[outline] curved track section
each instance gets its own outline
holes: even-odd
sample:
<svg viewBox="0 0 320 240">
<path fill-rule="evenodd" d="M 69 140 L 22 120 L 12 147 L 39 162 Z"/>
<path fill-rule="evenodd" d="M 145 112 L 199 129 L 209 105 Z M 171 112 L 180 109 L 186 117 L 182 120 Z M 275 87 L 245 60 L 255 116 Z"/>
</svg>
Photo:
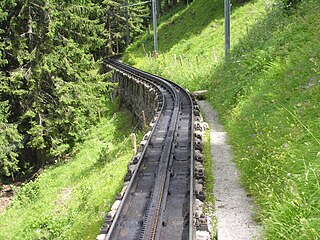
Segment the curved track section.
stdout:
<svg viewBox="0 0 320 240">
<path fill-rule="evenodd" d="M 161 92 L 162 98 L 162 107 L 159 113 L 151 134 L 138 162 L 127 189 L 124 195 L 110 227 L 106 235 L 105 239 L 143 239 L 147 240 L 156 239 L 193 239 L 194 234 L 193 225 L 193 171 L 194 167 L 193 158 L 193 104 L 190 96 L 184 89 L 173 83 L 148 73 L 139 70 L 111 59 L 107 59 L 105 63 L 110 67 L 124 75 L 146 83 L 156 88 Z"/>
</svg>

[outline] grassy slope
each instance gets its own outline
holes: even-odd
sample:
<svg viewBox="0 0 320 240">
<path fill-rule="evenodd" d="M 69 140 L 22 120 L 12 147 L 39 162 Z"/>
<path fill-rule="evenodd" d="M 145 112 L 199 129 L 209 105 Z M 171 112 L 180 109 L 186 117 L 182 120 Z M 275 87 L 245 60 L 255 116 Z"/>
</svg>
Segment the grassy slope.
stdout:
<svg viewBox="0 0 320 240">
<path fill-rule="evenodd" d="M 317 0 L 303 1 L 291 15 L 286 14 L 275 6 L 267 12 L 265 8 L 265 1 L 257 0 L 248 2 L 242 6 L 234 6 L 232 12 L 232 54 L 228 64 L 223 62 L 223 26 L 221 1 L 195 0 L 188 8 L 179 10 L 164 20 L 159 28 L 159 47 L 160 55 L 157 60 L 147 57 L 142 47 L 143 42 L 149 51 L 152 47 L 150 37 L 145 37 L 130 47 L 125 60 L 139 67 L 171 79 L 191 90 L 209 88 L 209 100 L 219 112 L 228 132 L 235 154 L 235 159 L 241 171 L 244 184 L 254 196 L 259 208 L 259 220 L 263 223 L 265 239 L 320 239 L 320 81 L 319 59 L 320 55 L 320 21 L 318 15 L 320 8 Z M 183 56 L 183 63 L 174 60 L 174 54 Z M 213 46 L 217 61 L 214 62 Z"/>
<path fill-rule="evenodd" d="M 102 119 L 101 123 L 93 129 L 84 143 L 77 145 L 78 153 L 72 161 L 46 169 L 36 180 L 23 186 L 14 199 L 10 207 L 0 215 L 0 239 L 95 239 L 103 222 L 106 211 L 113 203 L 115 194 L 120 190 L 123 183 L 123 177 L 127 170 L 126 166 L 132 152 L 128 137 L 132 130 L 132 125 L 128 124 L 128 113 L 120 112 L 106 119 Z"/>
<path fill-rule="evenodd" d="M 189 7 L 173 13 L 171 17 L 165 17 L 166 21 L 160 24 L 158 33 L 159 49 L 160 55 L 157 61 L 152 58 L 146 58 L 144 53 L 149 53 L 153 48 L 152 36 L 145 36 L 130 47 L 125 58 L 126 61 L 133 64 L 137 67 L 157 73 L 168 78 L 173 79 L 191 90 L 199 89 L 207 83 L 217 65 L 214 54 L 218 62 L 223 59 L 224 55 L 223 2 L 218 0 L 212 1 L 196 0 Z M 238 19 L 232 22 L 232 45 L 237 44 L 242 36 L 246 34 L 249 26 L 267 14 L 260 9 L 264 7 L 264 1 L 257 2 L 253 1 L 244 6 L 234 6 L 232 20 Z M 180 55 L 182 58 L 182 67 L 179 60 Z"/>
</svg>

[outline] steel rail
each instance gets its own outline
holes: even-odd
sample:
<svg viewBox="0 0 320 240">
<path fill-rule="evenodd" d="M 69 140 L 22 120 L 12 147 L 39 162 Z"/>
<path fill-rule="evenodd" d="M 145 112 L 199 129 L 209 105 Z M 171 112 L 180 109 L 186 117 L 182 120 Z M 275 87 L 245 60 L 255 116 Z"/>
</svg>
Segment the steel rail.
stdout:
<svg viewBox="0 0 320 240">
<path fill-rule="evenodd" d="M 166 139 L 161 156 L 157 172 L 158 176 L 150 198 L 149 205 L 145 212 L 145 219 L 142 224 L 139 234 L 134 238 L 141 239 L 160 239 L 160 235 L 170 233 L 162 233 L 161 226 L 166 223 L 161 219 L 171 214 L 165 211 L 168 197 L 173 202 L 175 197 L 169 196 L 169 189 L 180 184 L 178 180 L 172 182 L 170 178 L 173 173 L 171 171 L 175 163 L 173 151 L 176 146 L 175 144 L 179 144 L 179 133 L 188 139 L 186 147 L 189 158 L 189 177 L 188 190 L 189 194 L 188 207 L 188 233 L 184 235 L 189 239 L 194 239 L 193 212 L 193 203 L 194 199 L 193 188 L 193 176 L 194 172 L 193 151 L 193 105 L 191 97 L 185 90 L 174 83 L 156 76 L 142 71 L 116 61 L 112 59 L 108 59 L 105 63 L 110 67 L 122 72 L 122 74 L 129 75 L 142 81 L 145 81 L 156 86 L 158 90 L 162 92 L 163 105 L 161 111 L 164 119 L 167 112 L 169 115 L 168 131 L 165 136 Z M 105 239 L 121 239 L 121 237 L 115 237 L 112 235 L 118 223 L 121 213 L 127 206 L 126 206 L 130 191 L 127 190 L 123 197 L 121 204 L 114 218 L 111 226 Z M 142 166 L 147 149 L 147 146 L 143 152 L 132 177 L 129 184 L 128 189 L 132 188 L 137 178 L 138 170 Z M 177 123 L 183 120 L 188 120 L 187 129 L 180 130 Z M 159 123 L 160 115 L 152 132 L 153 137 L 156 127 Z M 167 103 L 172 109 L 170 111 L 165 109 Z M 187 115 L 179 118 L 179 114 Z M 150 137 L 147 144 L 149 144 L 152 137 Z M 178 230 L 182 232 L 183 227 Z"/>
<path fill-rule="evenodd" d="M 192 116 L 195 114 L 193 112 L 194 107 L 193 106 L 193 102 L 191 96 L 186 91 L 186 90 L 181 87 L 177 84 L 171 81 L 155 75 L 145 72 L 141 70 L 138 70 L 140 76 L 146 76 L 151 77 L 155 79 L 160 79 L 163 81 L 169 82 L 170 84 L 175 86 L 175 87 L 181 91 L 186 93 L 188 97 L 192 107 Z M 189 210 L 190 208 L 189 217 L 189 233 L 190 239 L 196 238 L 195 237 L 195 233 L 193 223 L 193 206 L 195 199 L 195 198 L 194 194 L 190 194 L 190 199 Z M 190 162 L 190 183 L 189 181 L 190 189 L 190 193 L 194 193 L 194 180 L 193 182 L 194 176 L 194 153 L 195 152 L 191 151 Z M 191 149 L 194 149 L 194 135 L 192 130 L 192 134 Z M 132 69 L 132 71 L 136 71 L 137 69 L 134 68 L 130 66 L 126 65 L 127 69 Z M 191 126 L 194 126 L 194 121 L 193 117 L 191 117 Z"/>
<path fill-rule="evenodd" d="M 107 234 L 105 239 L 111 239 L 111 235 L 113 232 L 120 215 L 124 207 L 124 206 L 129 194 L 129 192 L 128 190 L 132 187 L 133 183 L 136 178 L 137 174 L 138 171 L 134 171 L 133 175 L 130 181 L 126 191 L 122 199 L 122 201 L 115 216 Z M 110 67 L 116 70 L 121 70 L 121 69 L 117 61 L 112 60 L 114 59 L 109 59 L 104 63 L 106 64 Z M 146 149 L 145 147 L 142 153 L 139 160 L 137 164 L 136 169 L 139 169 L 142 163 L 143 157 L 145 155 Z M 154 134 L 155 128 L 153 128 L 149 138 L 147 141 L 147 144 L 149 144 L 151 137 Z M 163 111 L 163 107 L 165 102 L 165 99 L 163 99 L 163 104 L 160 111 L 161 112 Z M 131 72 L 131 76 L 135 77 L 139 77 L 138 76 Z M 155 86 L 159 91 L 161 91 L 159 87 Z M 159 119 L 157 119 L 157 121 L 155 124 L 155 125 L 158 123 Z M 112 64 L 109 63 L 114 63 Z"/>
</svg>

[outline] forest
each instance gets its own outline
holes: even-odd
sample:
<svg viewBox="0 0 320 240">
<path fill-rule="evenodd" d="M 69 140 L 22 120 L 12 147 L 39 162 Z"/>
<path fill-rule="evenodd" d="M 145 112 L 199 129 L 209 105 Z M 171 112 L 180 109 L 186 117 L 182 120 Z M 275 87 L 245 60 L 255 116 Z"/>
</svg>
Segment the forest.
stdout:
<svg viewBox="0 0 320 240">
<path fill-rule="evenodd" d="M 101 117 L 105 114 L 110 93 L 114 87 L 112 83 L 108 83 L 107 76 L 101 67 L 102 60 L 107 56 L 123 51 L 126 46 L 126 10 L 125 5 L 138 3 L 137 1 L 111 0 L 75 0 L 71 1 L 57 0 L 3 0 L 0 4 L 0 129 L 0 172 L 2 180 L 6 180 L 29 175 L 49 164 L 69 158 L 75 143 L 82 140 L 88 127 L 98 122 Z M 128 23 L 130 31 L 130 41 L 147 29 L 150 23 L 150 4 L 147 2 L 128 8 Z M 169 2 L 165 0 L 162 9 L 167 11 L 169 7 L 175 5 L 177 1 Z M 158 15 L 162 14 L 159 7 Z"/>
</svg>

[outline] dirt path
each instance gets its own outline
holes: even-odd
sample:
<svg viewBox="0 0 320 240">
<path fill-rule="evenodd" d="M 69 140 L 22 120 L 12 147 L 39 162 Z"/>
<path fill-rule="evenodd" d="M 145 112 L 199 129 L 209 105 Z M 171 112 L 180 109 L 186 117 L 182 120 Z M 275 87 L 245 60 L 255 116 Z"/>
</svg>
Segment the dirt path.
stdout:
<svg viewBox="0 0 320 240">
<path fill-rule="evenodd" d="M 217 114 L 206 101 L 199 101 L 198 103 L 204 114 L 205 121 L 209 124 L 210 128 L 211 148 L 211 153 L 213 161 L 213 171 L 215 182 L 214 188 L 215 204 L 215 215 L 217 219 L 217 230 L 218 240 L 242 240 L 259 239 L 259 227 L 252 219 L 252 207 L 251 200 L 247 195 L 245 191 L 241 186 L 239 182 L 239 174 L 233 161 L 232 160 L 232 153 L 230 145 L 227 144 L 227 133 L 223 131 L 223 126 L 219 124 L 218 118 Z"/>
</svg>

